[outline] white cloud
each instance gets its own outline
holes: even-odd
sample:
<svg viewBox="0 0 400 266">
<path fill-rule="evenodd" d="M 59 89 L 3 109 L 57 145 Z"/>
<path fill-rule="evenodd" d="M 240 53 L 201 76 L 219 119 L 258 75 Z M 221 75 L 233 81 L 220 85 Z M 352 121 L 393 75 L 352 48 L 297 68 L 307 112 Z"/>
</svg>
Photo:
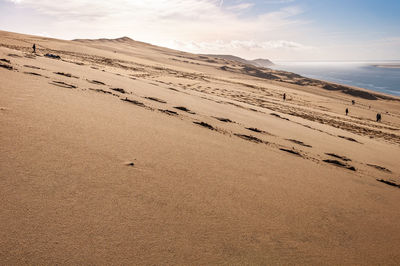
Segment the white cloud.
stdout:
<svg viewBox="0 0 400 266">
<path fill-rule="evenodd" d="M 228 10 L 235 11 L 239 11 L 248 9 L 254 6 L 254 4 L 253 3 L 245 2 L 247 3 L 242 3 L 234 5 L 227 7 Z"/>
<path fill-rule="evenodd" d="M 246 54 L 245 51 L 254 53 L 261 52 L 276 52 L 277 50 L 296 51 L 302 51 L 306 50 L 313 49 L 313 47 L 307 46 L 296 42 L 283 40 L 279 40 L 267 41 L 260 42 L 252 40 L 248 41 L 238 40 L 225 41 L 219 40 L 211 42 L 199 42 L 189 41 L 185 42 L 174 40 L 167 44 L 168 47 L 175 49 L 187 51 L 197 53 L 225 53 L 228 51 L 234 54 Z"/>
<path fill-rule="evenodd" d="M 251 17 L 242 17 L 242 11 L 252 8 L 254 4 L 249 0 L 239 0 L 228 3 L 221 0 L 99 0 L 67 0 L 62 2 L 51 0 L 7 0 L 19 6 L 31 9 L 51 19 L 52 23 L 44 26 L 40 30 L 59 38 L 90 38 L 130 36 L 135 39 L 194 52 L 202 52 L 224 50 L 230 53 L 250 51 L 289 49 L 294 50 L 304 49 L 306 46 L 290 40 L 292 34 L 296 34 L 296 28 L 306 22 L 293 18 L 303 11 L 297 7 L 285 5 L 286 7 Z M 291 0 L 272 0 L 276 2 L 291 2 Z M 24 23 L 29 24 L 29 20 Z"/>
<path fill-rule="evenodd" d="M 7 0 L 15 3 L 20 6 L 30 8 L 36 10 L 44 15 L 52 16 L 56 21 L 65 23 L 72 22 L 83 22 L 94 28 L 98 27 L 102 27 L 106 29 L 112 26 L 130 27 L 132 32 L 140 31 L 137 26 L 145 26 L 145 28 L 160 29 L 158 33 L 162 33 L 165 28 L 173 26 L 173 30 L 177 33 L 182 30 L 186 35 L 189 31 L 202 38 L 209 33 L 213 33 L 218 32 L 218 36 L 229 36 L 244 32 L 250 33 L 255 33 L 261 28 L 270 31 L 294 22 L 290 18 L 302 11 L 295 7 L 287 8 L 253 17 L 242 18 L 237 14 L 238 10 L 246 9 L 251 7 L 254 3 L 238 1 L 236 5 L 232 5 L 222 9 L 220 7 L 224 1 L 216 0 L 142 0 L 138 1 L 128 0 L 99 0 L 95 1 L 89 0 L 69 0 L 61 2 L 50 0 Z"/>
<path fill-rule="evenodd" d="M 265 3 L 276 4 L 280 4 L 291 3 L 295 1 L 296 0 L 264 0 Z"/>
</svg>

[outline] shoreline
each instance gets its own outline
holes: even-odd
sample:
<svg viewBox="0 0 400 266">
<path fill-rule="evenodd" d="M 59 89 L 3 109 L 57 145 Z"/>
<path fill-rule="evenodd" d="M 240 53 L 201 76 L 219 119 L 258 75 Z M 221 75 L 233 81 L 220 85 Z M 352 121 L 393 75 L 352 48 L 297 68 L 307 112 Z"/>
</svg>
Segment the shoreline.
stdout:
<svg viewBox="0 0 400 266">
<path fill-rule="evenodd" d="M 386 64 L 383 64 L 379 65 L 371 65 L 374 67 L 379 68 L 394 69 L 400 69 L 400 64 L 396 64 L 390 65 L 391 64 L 384 65 Z"/>
<path fill-rule="evenodd" d="M 400 64 L 392 65 L 364 65 L 369 69 L 362 69 L 362 67 L 357 67 L 346 69 L 347 68 L 336 67 L 339 65 L 331 65 L 327 64 L 326 71 L 322 71 L 316 68 L 311 68 L 307 65 L 274 65 L 271 69 L 278 71 L 286 71 L 292 73 L 296 73 L 304 77 L 347 87 L 354 89 L 364 90 L 373 93 L 380 94 L 391 97 L 400 98 L 400 89 L 398 86 L 394 86 L 396 76 L 392 73 L 385 73 L 379 80 L 369 78 L 373 74 L 380 75 L 382 74 L 373 69 L 381 69 L 382 72 L 385 69 L 400 69 Z M 389 81 L 387 80 L 385 76 L 389 76 Z M 379 83 L 375 81 L 383 81 L 383 83 Z M 334 72 L 334 74 L 329 74 L 330 72 Z"/>
</svg>

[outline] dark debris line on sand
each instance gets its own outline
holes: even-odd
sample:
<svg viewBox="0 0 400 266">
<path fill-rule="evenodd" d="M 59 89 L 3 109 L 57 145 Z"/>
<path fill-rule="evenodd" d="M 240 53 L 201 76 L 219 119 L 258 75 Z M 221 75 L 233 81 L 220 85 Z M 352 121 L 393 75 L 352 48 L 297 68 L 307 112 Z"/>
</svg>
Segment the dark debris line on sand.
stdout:
<svg viewBox="0 0 400 266">
<path fill-rule="evenodd" d="M 355 167 L 348 165 L 337 160 L 325 159 L 326 160 L 322 160 L 327 163 L 328 163 L 344 168 L 354 171 L 356 171 Z"/>
<path fill-rule="evenodd" d="M 377 169 L 381 171 L 387 172 L 388 173 L 392 173 L 391 170 L 388 169 L 384 167 L 378 165 L 370 164 L 366 164 L 369 166 Z"/>
<path fill-rule="evenodd" d="M 146 107 L 146 105 L 144 103 L 134 100 L 126 98 L 124 99 L 120 99 L 123 101 L 131 103 L 141 107 Z"/>
<path fill-rule="evenodd" d="M 11 64 L 11 61 L 7 59 L 2 58 L 1 60 L 0 58 L 0 61 L 7 62 L 5 63 Z"/>
<path fill-rule="evenodd" d="M 73 76 L 73 75 L 69 73 L 59 72 L 54 72 L 54 74 L 65 76 L 71 78 L 77 78 L 79 77 Z"/>
<path fill-rule="evenodd" d="M 215 117 L 214 117 L 216 119 L 222 122 L 228 123 L 232 123 L 234 122 L 227 118 Z"/>
<path fill-rule="evenodd" d="M 381 182 L 388 185 L 395 187 L 400 188 L 400 185 L 390 181 L 382 179 L 375 179 L 379 182 Z"/>
<path fill-rule="evenodd" d="M 26 74 L 38 76 L 43 76 L 41 74 L 33 72 L 24 72 L 24 74 Z"/>
<path fill-rule="evenodd" d="M 60 56 L 48 53 L 43 56 L 54 59 L 61 59 L 61 57 Z"/>
<path fill-rule="evenodd" d="M 13 70 L 13 67 L 9 65 L 0 63 L 0 67 L 3 68 L 10 70 Z"/>
<path fill-rule="evenodd" d="M 270 113 L 270 115 L 277 117 L 284 120 L 291 121 L 287 118 L 283 117 L 278 114 L 274 113 Z"/>
<path fill-rule="evenodd" d="M 93 84 L 100 85 L 106 85 L 106 84 L 100 81 L 94 80 L 87 80 L 88 82 Z"/>
<path fill-rule="evenodd" d="M 257 143 L 262 143 L 265 142 L 260 139 L 256 137 L 250 135 L 240 134 L 235 133 L 234 135 L 245 140 Z"/>
<path fill-rule="evenodd" d="M 336 158 L 340 159 L 344 161 L 351 161 L 351 159 L 347 158 L 348 157 L 338 155 L 333 153 L 325 153 L 326 155 Z"/>
<path fill-rule="evenodd" d="M 245 128 L 248 130 L 259 133 L 263 133 L 265 132 L 256 128 L 250 128 L 252 127 L 248 128 Z"/>
<path fill-rule="evenodd" d="M 173 108 L 186 112 L 192 114 L 196 114 L 192 111 L 191 111 L 185 107 L 181 106 L 178 106 Z"/>
<path fill-rule="evenodd" d="M 109 91 L 106 91 L 102 89 L 96 89 L 90 88 L 88 89 L 96 92 L 100 92 L 106 94 L 113 94 Z"/>
<path fill-rule="evenodd" d="M 298 156 L 302 157 L 302 156 L 299 152 L 289 149 L 284 148 L 280 148 L 281 151 L 284 151 Z"/>
<path fill-rule="evenodd" d="M 302 146 L 311 148 L 313 146 L 304 143 L 304 142 L 298 140 L 292 139 L 287 139 L 287 140 Z"/>
<path fill-rule="evenodd" d="M 38 70 L 42 68 L 30 65 L 24 65 L 24 67 L 35 69 L 39 69 Z"/>
<path fill-rule="evenodd" d="M 124 89 L 120 88 L 109 88 L 112 90 L 120 93 L 125 94 L 126 92 Z"/>
<path fill-rule="evenodd" d="M 216 130 L 215 128 L 207 123 L 203 122 L 198 122 L 197 121 L 193 122 L 193 123 L 209 129 L 212 130 Z"/>
<path fill-rule="evenodd" d="M 358 141 L 353 138 L 339 135 L 338 137 L 345 139 L 352 142 L 356 142 L 357 143 L 362 144 L 362 143 Z"/>
<path fill-rule="evenodd" d="M 55 85 L 60 87 L 69 88 L 78 88 L 74 85 L 68 84 L 64 82 L 57 81 L 53 81 L 49 84 Z"/>
<path fill-rule="evenodd" d="M 145 97 L 146 99 L 161 103 L 165 103 L 163 104 L 168 103 L 166 101 L 159 99 L 155 97 Z"/>
<path fill-rule="evenodd" d="M 169 115 L 178 115 L 178 113 L 177 112 L 165 109 L 157 109 L 161 112 Z"/>
</svg>

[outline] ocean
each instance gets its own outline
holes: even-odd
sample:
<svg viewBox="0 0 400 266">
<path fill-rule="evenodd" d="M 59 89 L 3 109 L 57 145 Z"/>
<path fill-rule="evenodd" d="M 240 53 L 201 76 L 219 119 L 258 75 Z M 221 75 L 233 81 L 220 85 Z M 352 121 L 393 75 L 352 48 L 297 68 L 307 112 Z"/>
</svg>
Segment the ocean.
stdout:
<svg viewBox="0 0 400 266">
<path fill-rule="evenodd" d="M 400 68 L 387 68 L 377 67 L 374 65 L 389 64 L 393 64 L 400 65 L 400 61 L 389 61 L 349 62 L 300 62 L 278 61 L 271 67 L 274 69 L 287 71 L 299 74 L 303 76 L 316 79 L 329 81 L 346 85 L 359 87 L 396 96 L 400 96 Z"/>
</svg>

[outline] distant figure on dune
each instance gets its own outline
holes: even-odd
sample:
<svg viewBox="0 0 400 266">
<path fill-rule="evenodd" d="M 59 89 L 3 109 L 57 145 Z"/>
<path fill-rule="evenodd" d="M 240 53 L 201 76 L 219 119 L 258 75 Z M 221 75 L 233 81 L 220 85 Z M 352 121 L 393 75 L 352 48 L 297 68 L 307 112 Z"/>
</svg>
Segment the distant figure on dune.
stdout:
<svg viewBox="0 0 400 266">
<path fill-rule="evenodd" d="M 286 98 L 286 93 L 284 93 L 283 95 L 283 99 L 285 102 Z"/>
<path fill-rule="evenodd" d="M 379 122 L 381 121 L 381 114 L 379 113 L 377 113 L 376 117 L 376 121 Z"/>
<path fill-rule="evenodd" d="M 356 104 L 355 103 L 355 100 L 352 100 L 352 105 Z"/>
<path fill-rule="evenodd" d="M 36 46 L 37 45 L 33 44 L 32 49 L 33 49 L 33 53 L 36 53 Z"/>
<path fill-rule="evenodd" d="M 346 115 L 347 116 L 349 112 L 349 111 L 347 107 L 345 111 Z"/>
</svg>

